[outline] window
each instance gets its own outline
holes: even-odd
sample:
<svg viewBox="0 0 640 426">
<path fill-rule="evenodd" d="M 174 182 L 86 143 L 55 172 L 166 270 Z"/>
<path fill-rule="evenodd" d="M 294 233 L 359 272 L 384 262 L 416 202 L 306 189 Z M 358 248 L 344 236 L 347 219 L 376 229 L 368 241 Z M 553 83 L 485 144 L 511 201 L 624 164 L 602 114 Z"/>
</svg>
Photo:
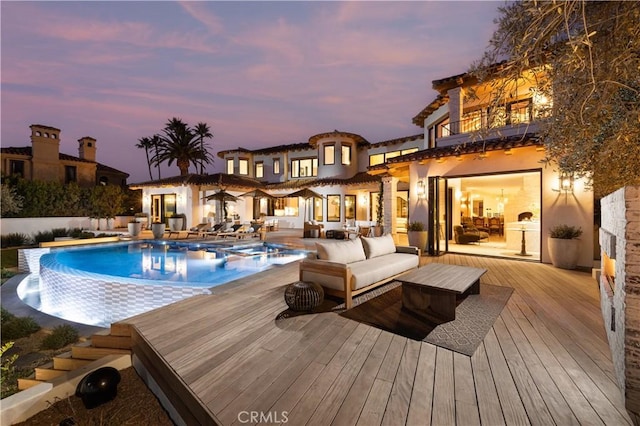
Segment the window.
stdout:
<svg viewBox="0 0 640 426">
<path fill-rule="evenodd" d="M 77 182 L 77 175 L 76 166 L 65 166 L 65 183 Z"/>
<path fill-rule="evenodd" d="M 384 163 L 384 153 L 380 153 L 382 154 L 374 154 L 369 156 L 369 166 L 373 166 Z"/>
<path fill-rule="evenodd" d="M 332 222 L 340 222 L 340 216 L 341 202 L 340 195 L 327 195 L 327 221 Z"/>
<path fill-rule="evenodd" d="M 227 166 L 226 169 L 226 173 L 229 174 L 233 174 L 234 172 L 234 160 L 232 159 L 227 159 L 226 162 Z"/>
<path fill-rule="evenodd" d="M 418 150 L 418 148 L 417 147 L 413 148 L 405 149 L 401 151 L 401 155 L 404 155 L 419 151 Z"/>
<path fill-rule="evenodd" d="M 280 174 L 280 162 L 279 158 L 277 158 L 273 160 L 273 173 L 276 174 Z"/>
<path fill-rule="evenodd" d="M 313 219 L 317 221 L 323 221 L 323 205 L 322 198 L 316 197 L 314 197 L 313 208 L 314 208 Z"/>
<path fill-rule="evenodd" d="M 248 175 L 249 173 L 249 163 L 248 159 L 240 159 L 239 162 L 239 174 L 242 175 Z"/>
<path fill-rule="evenodd" d="M 293 216 L 295 217 L 299 215 L 299 197 L 281 197 L 273 200 L 274 209 L 273 214 L 275 216 Z"/>
<path fill-rule="evenodd" d="M 331 165 L 335 164 L 335 147 L 334 143 L 329 145 L 324 145 L 324 164 L 327 165 Z"/>
<path fill-rule="evenodd" d="M 389 159 L 397 157 L 401 155 L 401 152 L 399 151 L 394 151 L 386 153 L 385 154 L 385 161 Z"/>
<path fill-rule="evenodd" d="M 257 162 L 255 165 L 255 177 L 258 178 L 263 178 L 264 175 L 263 162 Z"/>
<path fill-rule="evenodd" d="M 345 200 L 345 219 L 355 219 L 356 205 L 356 196 L 354 195 L 346 195 L 344 196 Z"/>
<path fill-rule="evenodd" d="M 291 161 L 291 176 L 292 178 L 317 176 L 317 158 L 297 159 Z"/>
<path fill-rule="evenodd" d="M 341 152 L 342 156 L 341 161 L 343 165 L 350 165 L 351 163 L 351 145 L 343 145 L 345 144 L 341 145 Z"/>
<path fill-rule="evenodd" d="M 100 185 L 105 186 L 108 184 L 108 177 L 104 176 L 101 176 L 98 181 Z"/>
<path fill-rule="evenodd" d="M 16 175 L 22 177 L 24 177 L 24 161 L 18 160 L 10 160 L 9 164 L 10 170 L 10 175 Z"/>
</svg>

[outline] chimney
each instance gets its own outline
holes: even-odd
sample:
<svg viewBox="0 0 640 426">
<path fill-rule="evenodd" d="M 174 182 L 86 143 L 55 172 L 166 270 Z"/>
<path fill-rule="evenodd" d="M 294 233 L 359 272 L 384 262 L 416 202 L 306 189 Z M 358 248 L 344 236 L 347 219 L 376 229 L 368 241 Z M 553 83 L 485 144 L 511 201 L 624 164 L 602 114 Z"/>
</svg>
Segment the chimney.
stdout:
<svg viewBox="0 0 640 426">
<path fill-rule="evenodd" d="M 96 161 L 96 141 L 94 138 L 87 136 L 78 139 L 79 145 L 79 157 L 82 159 L 94 162 Z"/>
<path fill-rule="evenodd" d="M 45 181 L 58 181 L 60 170 L 59 154 L 60 138 L 60 129 L 42 125 L 34 124 L 30 126 L 31 132 L 32 156 L 32 168 L 31 179 Z"/>
</svg>

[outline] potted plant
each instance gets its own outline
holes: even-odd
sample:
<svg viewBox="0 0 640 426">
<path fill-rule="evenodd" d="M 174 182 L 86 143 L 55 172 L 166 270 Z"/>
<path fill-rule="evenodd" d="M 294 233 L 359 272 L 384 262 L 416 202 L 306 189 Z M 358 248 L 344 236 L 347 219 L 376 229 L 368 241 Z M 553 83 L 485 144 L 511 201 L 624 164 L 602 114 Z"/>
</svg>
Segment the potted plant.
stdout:
<svg viewBox="0 0 640 426">
<path fill-rule="evenodd" d="M 168 224 L 171 231 L 177 232 L 181 230 L 183 230 L 184 222 L 184 217 L 186 217 L 182 214 L 174 214 L 174 215 L 168 218 Z"/>
<path fill-rule="evenodd" d="M 410 222 L 407 229 L 408 231 L 408 241 L 410 246 L 414 246 L 420 248 L 421 252 L 425 252 L 428 236 L 428 232 L 426 231 L 422 222 Z"/>
<path fill-rule="evenodd" d="M 554 267 L 565 269 L 575 269 L 579 258 L 579 253 L 580 243 L 578 239 L 582 234 L 582 229 L 574 226 L 566 225 L 556 225 L 549 230 L 548 248 L 551 261 Z"/>
<path fill-rule="evenodd" d="M 156 221 L 152 223 L 151 228 L 153 235 L 155 239 L 159 239 L 163 237 L 165 230 L 165 223 L 157 221 Z"/>
<path fill-rule="evenodd" d="M 137 236 L 141 233 L 142 227 L 142 223 L 133 218 L 134 219 L 129 220 L 128 225 L 128 232 L 132 237 L 136 237 Z"/>
</svg>

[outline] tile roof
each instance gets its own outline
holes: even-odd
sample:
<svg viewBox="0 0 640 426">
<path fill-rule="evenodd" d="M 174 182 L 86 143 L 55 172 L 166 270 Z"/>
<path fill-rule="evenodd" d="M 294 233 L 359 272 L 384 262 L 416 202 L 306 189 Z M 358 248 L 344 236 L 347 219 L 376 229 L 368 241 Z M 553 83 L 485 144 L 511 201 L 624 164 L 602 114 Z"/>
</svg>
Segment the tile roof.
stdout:
<svg viewBox="0 0 640 426">
<path fill-rule="evenodd" d="M 414 135 L 383 141 L 378 142 L 370 144 L 369 148 L 374 148 L 380 146 L 386 146 L 391 145 L 423 139 L 424 135 L 423 133 Z"/>
<path fill-rule="evenodd" d="M 347 186 L 352 185 L 359 185 L 377 183 L 381 182 L 381 177 L 376 175 L 371 175 L 366 172 L 360 172 L 349 178 L 339 178 L 335 177 L 321 178 L 311 178 L 290 180 L 286 182 L 265 184 L 265 188 L 272 190 L 287 189 L 296 189 L 306 187 L 328 186 L 337 185 L 343 185 Z"/>
<path fill-rule="evenodd" d="M 250 153 L 256 155 L 270 154 L 279 152 L 298 151 L 309 150 L 314 149 L 310 144 L 305 142 L 305 143 L 284 144 L 271 147 L 252 150 L 240 147 L 236 149 L 219 151 L 217 154 L 219 158 L 224 158 L 228 154 L 236 152 L 245 153 Z"/>
<path fill-rule="evenodd" d="M 424 120 L 439 108 L 443 105 L 449 102 L 449 96 L 440 94 L 419 113 L 414 117 L 413 116 L 412 122 L 418 126 L 424 127 Z"/>
<path fill-rule="evenodd" d="M 59 159 L 65 161 L 70 161 L 86 163 L 93 163 L 97 164 L 97 169 L 114 173 L 116 172 L 124 175 L 129 176 L 129 174 L 101 163 L 96 162 L 63 153 L 59 153 Z M 3 154 L 17 155 L 21 155 L 27 157 L 32 157 L 32 146 L 27 146 L 25 147 L 1 147 L 0 152 Z"/>
<path fill-rule="evenodd" d="M 479 154 L 485 152 L 530 146 L 544 146 L 535 133 L 528 133 L 524 135 L 498 138 L 443 147 L 430 148 L 390 159 L 385 163 L 370 167 L 369 170 L 385 170 L 387 164 L 402 163 L 427 159 L 432 159 L 478 153 Z"/>
<path fill-rule="evenodd" d="M 146 187 L 189 185 L 231 187 L 237 188 L 250 189 L 260 188 L 265 185 L 256 179 L 240 176 L 234 174 L 218 173 L 213 174 L 188 174 L 183 176 L 179 175 L 160 179 L 130 184 L 129 186 L 134 189 Z"/>
<path fill-rule="evenodd" d="M 335 136 L 340 137 L 345 137 L 353 139 L 359 146 L 368 146 L 369 142 L 360 135 L 348 132 L 338 131 L 340 130 L 335 130 L 330 132 L 322 133 L 315 135 L 309 138 L 309 142 L 312 146 L 316 145 L 319 139 L 335 137 Z"/>
</svg>

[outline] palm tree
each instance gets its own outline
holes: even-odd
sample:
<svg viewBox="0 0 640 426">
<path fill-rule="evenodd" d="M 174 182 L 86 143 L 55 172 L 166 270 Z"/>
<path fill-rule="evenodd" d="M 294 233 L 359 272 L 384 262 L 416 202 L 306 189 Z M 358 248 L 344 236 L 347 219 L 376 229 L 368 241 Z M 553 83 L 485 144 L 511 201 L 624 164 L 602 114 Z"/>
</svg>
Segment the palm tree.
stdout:
<svg viewBox="0 0 640 426">
<path fill-rule="evenodd" d="M 143 137 L 138 140 L 140 142 L 134 146 L 138 148 L 143 149 L 145 150 L 146 158 L 148 164 L 148 168 L 151 181 L 154 178 L 152 177 L 151 164 L 152 162 L 149 156 L 149 149 L 153 147 L 152 143 L 151 138 L 147 137 Z"/>
<path fill-rule="evenodd" d="M 194 129 L 194 131 L 200 140 L 200 149 L 204 152 L 204 138 L 212 138 L 213 136 L 207 123 L 203 122 L 199 122 Z M 204 162 L 200 161 L 200 174 L 203 174 Z"/>
<path fill-rule="evenodd" d="M 198 138 L 198 136 L 188 125 L 178 118 L 173 118 L 167 122 L 166 126 L 163 130 L 163 135 L 159 136 L 160 142 L 155 161 L 159 164 L 167 160 L 169 167 L 175 160 L 182 176 L 188 174 L 189 166 L 192 162 L 197 169 L 198 163 L 205 163 L 209 164 L 213 159 L 204 146 Z"/>
<path fill-rule="evenodd" d="M 158 179 L 161 179 L 161 174 L 160 163 L 158 160 L 158 155 L 161 143 L 161 139 L 159 135 L 157 134 L 156 134 L 151 137 L 151 143 L 154 148 L 155 153 L 152 159 L 150 160 L 155 164 L 158 171 Z"/>
</svg>

